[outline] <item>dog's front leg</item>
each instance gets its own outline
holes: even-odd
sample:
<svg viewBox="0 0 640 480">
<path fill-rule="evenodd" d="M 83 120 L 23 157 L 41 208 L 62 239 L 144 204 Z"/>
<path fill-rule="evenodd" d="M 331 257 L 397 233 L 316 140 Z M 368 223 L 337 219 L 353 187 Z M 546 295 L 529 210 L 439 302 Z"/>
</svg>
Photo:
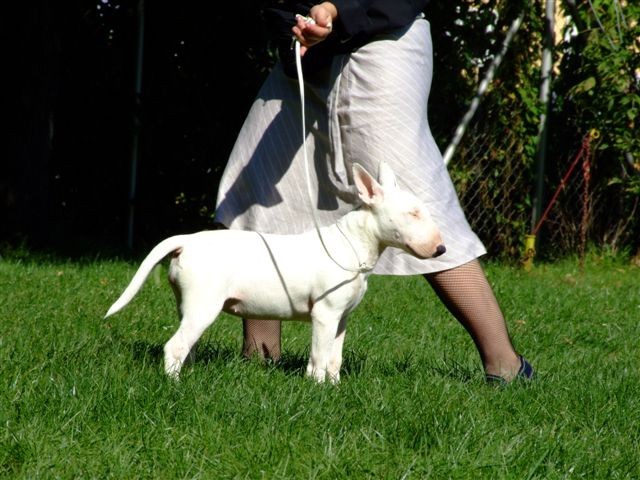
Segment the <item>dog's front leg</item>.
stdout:
<svg viewBox="0 0 640 480">
<path fill-rule="evenodd" d="M 332 350 L 341 315 L 326 308 L 322 308 L 317 304 L 312 312 L 312 337 L 310 357 L 306 372 L 307 376 L 314 378 L 319 384 L 325 381 Z"/>
<path fill-rule="evenodd" d="M 333 344 L 329 360 L 327 372 L 330 381 L 334 384 L 340 383 L 340 372 L 343 359 L 342 353 L 346 330 L 347 319 L 345 315 L 340 321 Z"/>
</svg>

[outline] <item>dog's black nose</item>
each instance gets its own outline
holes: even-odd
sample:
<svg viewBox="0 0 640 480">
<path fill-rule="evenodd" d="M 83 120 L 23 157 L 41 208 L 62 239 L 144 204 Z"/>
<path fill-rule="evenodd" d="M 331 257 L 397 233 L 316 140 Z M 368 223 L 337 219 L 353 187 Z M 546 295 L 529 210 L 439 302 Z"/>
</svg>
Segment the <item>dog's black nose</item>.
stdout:
<svg viewBox="0 0 640 480">
<path fill-rule="evenodd" d="M 436 247 L 436 251 L 434 255 L 434 257 L 436 257 L 440 256 L 446 252 L 446 247 L 443 245 L 441 244 Z"/>
</svg>

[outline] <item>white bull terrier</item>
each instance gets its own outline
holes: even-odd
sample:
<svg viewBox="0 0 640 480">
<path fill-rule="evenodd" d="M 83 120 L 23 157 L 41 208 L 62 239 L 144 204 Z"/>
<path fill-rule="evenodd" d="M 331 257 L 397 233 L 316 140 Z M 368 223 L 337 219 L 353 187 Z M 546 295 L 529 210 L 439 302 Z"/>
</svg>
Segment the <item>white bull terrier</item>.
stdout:
<svg viewBox="0 0 640 480">
<path fill-rule="evenodd" d="M 312 324 L 312 341 L 306 374 L 321 383 L 328 377 L 333 384 L 339 381 L 347 315 L 359 304 L 366 290 L 368 276 L 386 246 L 397 247 L 421 259 L 435 257 L 446 252 L 439 231 L 422 202 L 417 197 L 396 187 L 394 174 L 386 164 L 381 162 L 379 184 L 361 165 L 353 164 L 353 176 L 362 207 L 347 214 L 330 226 L 296 235 L 277 235 L 235 230 L 204 231 L 188 235 L 173 236 L 159 243 L 144 260 L 129 285 L 108 311 L 105 318 L 119 311 L 132 300 L 155 265 L 171 253 L 169 280 L 175 293 L 182 320 L 177 331 L 164 347 L 166 373 L 176 379 L 187 356 L 206 328 L 214 322 L 220 311 L 250 319 L 310 320 Z"/>
</svg>

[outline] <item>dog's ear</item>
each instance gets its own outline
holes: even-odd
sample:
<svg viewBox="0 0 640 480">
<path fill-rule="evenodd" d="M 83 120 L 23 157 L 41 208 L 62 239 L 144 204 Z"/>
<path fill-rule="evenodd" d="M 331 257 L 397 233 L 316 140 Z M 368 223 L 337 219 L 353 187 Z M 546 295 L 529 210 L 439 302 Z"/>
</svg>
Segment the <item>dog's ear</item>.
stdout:
<svg viewBox="0 0 640 480">
<path fill-rule="evenodd" d="M 397 187 L 396 177 L 390 166 L 385 162 L 381 161 L 379 165 L 379 169 L 378 180 L 380 184 L 384 187 Z"/>
<path fill-rule="evenodd" d="M 360 199 L 367 205 L 372 206 L 382 202 L 384 193 L 382 186 L 360 165 L 354 162 L 353 167 L 353 177 Z"/>
</svg>

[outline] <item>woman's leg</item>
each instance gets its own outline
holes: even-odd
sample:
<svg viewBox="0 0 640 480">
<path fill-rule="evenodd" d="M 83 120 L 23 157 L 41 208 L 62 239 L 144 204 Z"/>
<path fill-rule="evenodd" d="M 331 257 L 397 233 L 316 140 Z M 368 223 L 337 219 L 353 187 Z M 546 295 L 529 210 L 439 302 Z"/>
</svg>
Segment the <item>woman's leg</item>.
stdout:
<svg viewBox="0 0 640 480">
<path fill-rule="evenodd" d="M 452 269 L 425 275 L 425 277 L 441 300 L 458 321 L 462 324 L 472 337 L 479 352 L 486 374 L 499 376 L 508 381 L 513 380 L 521 366 L 520 359 L 515 351 L 510 339 L 504 317 L 478 259 Z"/>
<path fill-rule="evenodd" d="M 279 361 L 281 354 L 281 322 L 278 320 L 261 320 L 243 319 L 243 356 L 250 358 L 256 355 L 263 359 L 269 359 L 273 361 Z"/>
</svg>

